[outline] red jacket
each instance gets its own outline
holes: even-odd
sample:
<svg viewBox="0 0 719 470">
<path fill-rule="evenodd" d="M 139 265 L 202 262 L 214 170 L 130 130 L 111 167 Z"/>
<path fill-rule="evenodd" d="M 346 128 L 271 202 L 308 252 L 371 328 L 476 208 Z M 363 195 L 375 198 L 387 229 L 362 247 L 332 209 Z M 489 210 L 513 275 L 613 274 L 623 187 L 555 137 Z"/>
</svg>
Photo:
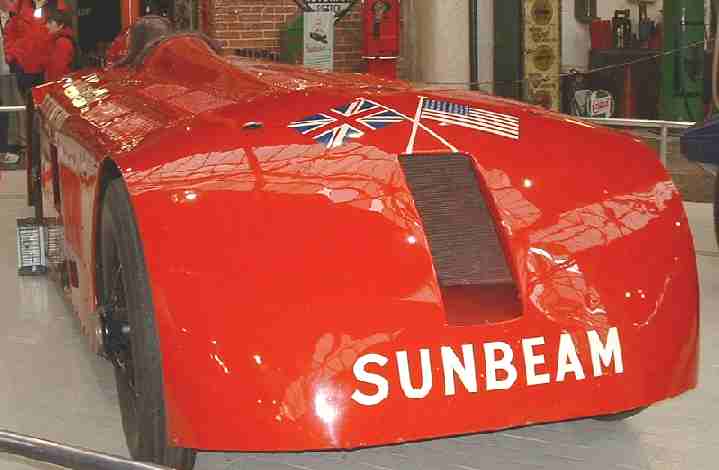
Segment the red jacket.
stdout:
<svg viewBox="0 0 719 470">
<path fill-rule="evenodd" d="M 27 73 L 41 73 L 46 62 L 48 52 L 46 48 L 50 35 L 45 25 L 46 13 L 43 8 L 43 15 L 39 18 L 34 15 L 35 11 L 31 1 L 24 1 L 18 8 L 19 12 L 10 19 L 6 25 L 4 33 L 4 45 L 7 64 L 16 63 Z"/>
<path fill-rule="evenodd" d="M 70 73 L 71 74 L 74 55 L 76 53 L 73 38 L 73 30 L 67 27 L 51 36 L 48 59 L 45 68 L 45 81 L 55 81 Z"/>
</svg>

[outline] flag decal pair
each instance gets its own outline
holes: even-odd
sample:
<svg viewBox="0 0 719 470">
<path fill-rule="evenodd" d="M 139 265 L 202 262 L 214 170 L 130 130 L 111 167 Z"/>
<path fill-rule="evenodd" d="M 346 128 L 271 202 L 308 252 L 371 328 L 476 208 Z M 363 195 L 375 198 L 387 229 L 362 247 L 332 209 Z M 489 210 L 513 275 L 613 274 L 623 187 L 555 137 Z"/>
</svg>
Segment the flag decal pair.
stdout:
<svg viewBox="0 0 719 470">
<path fill-rule="evenodd" d="M 335 148 L 343 145 L 352 139 L 358 139 L 370 132 L 376 131 L 404 121 L 415 122 L 415 120 L 387 107 L 366 99 L 358 98 L 354 102 L 333 108 L 327 112 L 308 116 L 301 120 L 290 123 L 288 127 L 310 137 L 329 148 Z M 493 134 L 515 140 L 519 139 L 520 127 L 518 117 L 498 113 L 440 100 L 422 98 L 421 109 L 418 115 L 420 121 L 425 120 L 438 122 L 444 126 L 457 126 Z"/>
<path fill-rule="evenodd" d="M 396 123 L 401 122 L 405 119 L 402 115 L 365 99 L 358 99 L 351 103 L 333 108 L 329 112 L 308 116 L 302 120 L 290 123 L 289 126 L 304 135 L 310 135 L 313 139 L 329 148 L 334 148 L 343 145 L 350 139 L 357 139 L 372 131 L 378 130 Z"/>
</svg>

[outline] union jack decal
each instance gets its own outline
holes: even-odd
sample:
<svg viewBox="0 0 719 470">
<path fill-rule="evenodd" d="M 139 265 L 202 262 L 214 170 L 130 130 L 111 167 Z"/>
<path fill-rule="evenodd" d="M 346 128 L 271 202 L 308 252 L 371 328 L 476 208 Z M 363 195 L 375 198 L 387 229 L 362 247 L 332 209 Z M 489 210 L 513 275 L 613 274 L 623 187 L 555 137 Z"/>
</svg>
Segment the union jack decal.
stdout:
<svg viewBox="0 0 719 470">
<path fill-rule="evenodd" d="M 296 130 L 303 135 L 309 135 L 316 141 L 324 145 L 328 148 L 334 148 L 342 146 L 350 139 L 358 139 L 364 136 L 366 132 L 379 130 L 406 119 L 401 115 L 376 103 L 360 98 L 350 103 L 330 109 L 327 113 L 322 113 L 309 116 L 301 120 L 290 123 L 288 127 Z"/>
</svg>

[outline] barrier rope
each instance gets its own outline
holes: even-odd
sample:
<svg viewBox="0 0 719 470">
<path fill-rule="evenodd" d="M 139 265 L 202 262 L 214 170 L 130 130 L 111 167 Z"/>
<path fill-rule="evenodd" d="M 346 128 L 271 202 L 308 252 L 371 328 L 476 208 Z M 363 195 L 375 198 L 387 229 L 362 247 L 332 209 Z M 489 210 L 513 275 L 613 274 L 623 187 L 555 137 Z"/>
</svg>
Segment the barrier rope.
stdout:
<svg viewBox="0 0 719 470">
<path fill-rule="evenodd" d="M 619 64 L 609 65 L 592 69 L 582 72 L 574 71 L 561 73 L 557 76 L 552 77 L 560 78 L 571 77 L 577 75 L 585 76 L 606 71 L 623 68 L 673 55 L 683 51 L 705 45 L 714 42 L 715 38 L 711 40 L 704 40 L 695 42 L 682 47 L 662 52 Z M 451 81 L 423 82 L 423 84 L 432 85 L 476 86 L 480 87 L 490 85 L 520 85 L 530 81 L 530 78 L 523 78 L 523 79 L 507 81 Z"/>
</svg>

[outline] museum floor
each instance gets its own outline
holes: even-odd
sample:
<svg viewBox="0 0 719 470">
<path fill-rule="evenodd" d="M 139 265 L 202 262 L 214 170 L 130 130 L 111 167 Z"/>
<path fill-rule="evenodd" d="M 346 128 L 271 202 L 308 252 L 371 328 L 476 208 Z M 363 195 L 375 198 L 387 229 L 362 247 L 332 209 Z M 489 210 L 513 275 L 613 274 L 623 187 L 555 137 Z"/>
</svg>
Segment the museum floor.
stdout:
<svg viewBox="0 0 719 470">
<path fill-rule="evenodd" d="M 719 315 L 719 252 L 714 241 L 711 204 L 687 202 L 686 206 L 695 237 L 702 292 L 702 352 L 699 389 L 680 398 L 656 405 L 628 421 L 614 423 L 586 420 L 528 427 L 499 432 L 349 452 L 296 454 L 200 454 L 197 470 L 299 469 L 304 470 L 339 469 L 388 470 L 392 469 L 519 470 L 545 468 L 555 470 L 597 469 L 656 470 L 716 470 L 719 444 Z M 80 334 L 77 322 L 53 285 L 43 278 L 18 278 L 16 270 L 15 218 L 31 215 L 24 198 L 24 173 L 16 171 L 0 174 L 0 378 L 0 428 L 120 455 L 126 455 L 111 365 L 92 354 Z M 56 469 L 0 453 L 0 470 Z"/>
</svg>

